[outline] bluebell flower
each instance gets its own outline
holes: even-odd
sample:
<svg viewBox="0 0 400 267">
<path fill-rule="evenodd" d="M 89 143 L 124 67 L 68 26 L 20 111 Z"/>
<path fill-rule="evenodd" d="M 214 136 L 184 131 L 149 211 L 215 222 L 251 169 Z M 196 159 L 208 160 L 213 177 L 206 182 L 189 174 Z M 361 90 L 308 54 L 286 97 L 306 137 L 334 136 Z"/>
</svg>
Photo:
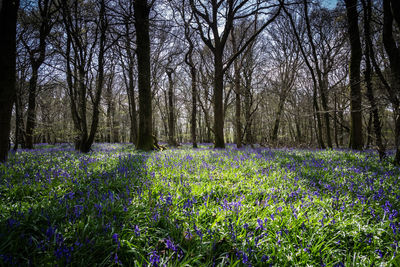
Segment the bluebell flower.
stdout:
<svg viewBox="0 0 400 267">
<path fill-rule="evenodd" d="M 138 237 L 140 236 L 140 230 L 138 225 L 135 225 L 134 228 L 135 235 Z"/>
<path fill-rule="evenodd" d="M 118 250 L 120 247 L 120 243 L 119 238 L 117 233 L 114 233 L 112 236 L 112 238 L 117 245 L 118 245 Z"/>
<path fill-rule="evenodd" d="M 118 265 L 122 264 L 118 257 L 117 253 L 115 253 L 114 256 L 113 262 Z"/>
<path fill-rule="evenodd" d="M 160 258 L 158 254 L 157 255 L 157 251 L 154 250 L 150 255 L 150 260 L 149 260 L 151 265 L 157 267 L 160 262 Z"/>
</svg>

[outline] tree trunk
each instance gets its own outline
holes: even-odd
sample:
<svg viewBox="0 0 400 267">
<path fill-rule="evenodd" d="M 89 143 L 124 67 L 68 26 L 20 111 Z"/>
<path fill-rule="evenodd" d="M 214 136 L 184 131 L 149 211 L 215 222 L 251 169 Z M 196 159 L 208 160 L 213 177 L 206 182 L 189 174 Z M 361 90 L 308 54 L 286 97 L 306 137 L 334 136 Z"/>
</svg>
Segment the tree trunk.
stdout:
<svg viewBox="0 0 400 267">
<path fill-rule="evenodd" d="M 27 116 L 26 129 L 25 127 L 26 133 L 26 141 L 25 139 L 26 148 L 31 149 L 33 149 L 33 137 L 35 125 L 36 117 L 36 94 L 38 75 L 38 69 L 40 65 L 33 63 L 32 64 L 32 75 L 29 81 L 29 90 L 28 103 Z"/>
<path fill-rule="evenodd" d="M 253 144 L 254 140 L 253 141 L 252 131 L 252 127 L 251 108 L 251 81 L 246 79 L 245 93 L 244 98 L 245 120 L 247 126 L 246 129 L 246 135 L 245 142 L 248 144 Z"/>
<path fill-rule="evenodd" d="M 173 104 L 173 83 L 172 76 L 173 70 L 169 68 L 168 67 L 166 72 L 168 77 L 169 84 L 168 91 L 168 144 L 171 146 L 176 146 L 175 131 L 174 105 Z"/>
<path fill-rule="evenodd" d="M 328 78 L 326 73 L 326 76 L 322 78 L 321 84 L 320 86 L 321 102 L 324 113 L 325 128 L 325 132 L 327 145 L 328 148 L 332 148 L 332 142 L 330 125 L 329 112 L 329 108 L 327 102 L 327 98 L 328 98 L 327 94 L 328 88 Z"/>
<path fill-rule="evenodd" d="M 325 149 L 326 148 L 323 140 L 322 133 L 322 125 L 320 116 L 320 112 L 317 98 L 317 94 L 315 86 L 314 85 L 313 98 L 314 112 L 317 122 L 317 130 L 316 128 L 317 139 L 319 146 L 321 149 Z"/>
<path fill-rule="evenodd" d="M 372 126 L 373 116 L 372 112 L 369 112 L 369 117 L 367 125 L 366 138 L 365 148 L 370 148 L 371 142 L 372 130 Z"/>
<path fill-rule="evenodd" d="M 15 139 L 14 150 L 17 150 L 19 145 L 21 145 L 21 148 L 25 148 L 24 126 L 23 117 L 22 93 L 22 91 L 21 87 L 23 83 L 22 80 L 16 89 L 15 108 Z"/>
<path fill-rule="evenodd" d="M 312 73 L 313 77 L 314 87 L 318 88 L 320 94 L 323 114 L 324 115 L 325 127 L 326 139 L 328 148 L 332 148 L 332 144 L 330 132 L 330 124 L 328 111 L 326 91 L 327 91 L 327 82 L 324 81 L 319 63 L 319 61 L 313 39 L 309 18 L 307 1 L 305 0 L 303 1 L 304 5 L 305 19 L 306 23 L 308 39 L 310 43 L 312 50 L 312 55 L 314 59 L 314 67 L 316 74 L 316 78 L 313 70 L 310 65 L 309 68 Z M 319 137 L 320 143 L 322 148 L 326 148 L 322 140 L 322 132 Z M 321 122 L 319 122 L 318 131 L 322 131 L 322 126 Z M 318 104 L 315 109 L 319 110 Z M 319 116 L 317 113 L 317 119 L 319 120 Z M 302 50 L 303 54 L 304 56 L 304 52 Z M 309 63 L 306 64 L 309 65 Z"/>
<path fill-rule="evenodd" d="M 235 140 L 237 148 L 241 148 L 242 147 L 242 143 L 241 118 L 241 94 L 240 75 L 240 71 L 238 62 L 235 62 L 234 68 L 236 69 L 234 70 L 235 74 L 234 80 L 235 86 L 234 84 L 235 91 L 235 122 L 236 132 L 235 136 L 236 140 Z"/>
<path fill-rule="evenodd" d="M 281 89 L 283 90 L 280 95 L 279 98 L 279 102 L 277 111 L 275 116 L 275 120 L 271 137 L 271 141 L 275 143 L 277 141 L 278 133 L 281 117 L 283 111 L 284 105 L 284 103 L 286 99 L 285 90 L 287 89 Z"/>
<path fill-rule="evenodd" d="M 89 151 L 87 149 L 86 151 L 86 146 L 88 135 L 87 129 L 86 108 L 86 91 L 85 78 L 86 74 L 83 66 L 79 66 L 78 89 L 78 112 L 80 119 L 79 123 L 80 125 L 79 134 L 76 145 L 79 151 L 85 153 Z"/>
<path fill-rule="evenodd" d="M 137 53 L 138 75 L 139 99 L 139 126 L 137 146 L 138 149 L 148 151 L 154 149 L 152 131 L 152 100 L 150 78 L 151 74 L 150 69 L 150 49 L 149 26 L 149 18 L 150 8 L 146 0 L 135 0 L 134 7 L 134 12 L 135 20 Z"/>
<path fill-rule="evenodd" d="M 372 86 L 371 76 L 372 74 L 371 60 L 370 60 L 373 55 L 372 50 L 372 43 L 370 33 L 371 9 L 371 0 L 367 0 L 367 4 L 364 0 L 362 0 L 364 11 L 364 32 L 366 47 L 365 52 L 366 68 L 364 73 L 367 90 L 367 96 L 371 106 L 371 115 L 370 115 L 373 119 L 373 125 L 375 136 L 375 142 L 377 146 L 379 156 L 381 160 L 385 157 L 385 148 L 382 141 L 382 137 L 381 122 L 379 116 L 379 112 L 374 93 Z"/>
<path fill-rule="evenodd" d="M 38 72 L 40 67 L 43 63 L 45 59 L 46 51 L 46 40 L 53 26 L 51 19 L 52 12 L 51 14 L 52 1 L 49 0 L 39 1 L 39 13 L 40 25 L 38 25 L 40 28 L 38 33 L 39 35 L 39 41 L 37 47 L 30 47 L 23 39 L 22 41 L 29 54 L 32 73 L 29 83 L 29 88 L 28 107 L 27 111 L 26 134 L 26 138 L 25 142 L 28 149 L 33 149 L 34 137 L 34 131 L 36 120 L 36 102 L 37 90 Z"/>
<path fill-rule="evenodd" d="M 349 70 L 350 80 L 350 107 L 351 119 L 350 138 L 349 147 L 353 149 L 361 150 L 363 146 L 362 117 L 362 99 L 360 81 L 360 65 L 362 54 L 358 25 L 358 21 L 357 0 L 345 0 L 347 15 L 348 27 L 348 31 L 350 42 L 351 54 Z"/>
<path fill-rule="evenodd" d="M 101 0 L 100 3 L 99 21 L 100 27 L 99 25 L 100 31 L 99 47 L 98 62 L 98 71 L 96 79 L 96 86 L 95 97 L 93 103 L 92 109 L 93 109 L 90 131 L 88 136 L 86 142 L 81 151 L 86 153 L 89 152 L 92 145 L 94 141 L 98 126 L 99 118 L 99 108 L 101 97 L 102 92 L 104 85 L 104 67 L 105 61 L 104 57 L 106 44 L 106 37 L 107 27 L 108 23 L 106 21 L 105 4 L 105 0 Z M 85 122 L 86 125 L 86 119 Z"/>
<path fill-rule="evenodd" d="M 197 148 L 198 147 L 197 142 L 196 132 L 197 112 L 197 93 L 196 74 L 196 70 L 193 66 L 190 71 L 191 75 L 192 97 L 192 104 L 191 123 L 191 133 L 193 148 Z"/>
<path fill-rule="evenodd" d="M 337 116 L 338 118 L 337 111 L 338 113 L 337 104 L 337 94 L 335 91 L 334 96 L 334 138 L 337 149 L 339 147 L 338 136 L 338 129 Z"/>
<path fill-rule="evenodd" d="M 399 12 L 393 12 L 398 5 L 397 1 L 385 0 L 383 2 L 384 14 L 383 37 L 384 46 L 389 58 L 390 63 L 391 77 L 391 87 L 386 86 L 391 101 L 393 106 L 395 118 L 395 140 L 396 152 L 394 162 L 396 165 L 400 165 L 400 106 L 399 102 L 400 86 L 400 51 L 397 45 L 393 35 L 393 17 L 395 18 L 399 28 L 400 26 L 400 15 L 396 14 Z"/>
<path fill-rule="evenodd" d="M 129 105 L 130 125 L 130 140 L 133 144 L 137 145 L 138 133 L 137 119 L 136 102 L 135 95 L 134 72 L 134 58 L 135 54 L 132 53 L 129 33 L 130 29 L 129 28 L 129 19 L 125 23 L 125 38 L 126 36 L 125 42 L 126 50 L 128 58 L 128 63 L 127 92 Z"/>
<path fill-rule="evenodd" d="M 114 107 L 112 117 L 112 128 L 113 130 L 112 135 L 112 139 L 113 143 L 119 143 L 120 141 L 120 121 L 119 117 L 117 113 L 117 105 L 118 104 L 114 103 Z M 118 101 L 119 105 L 118 106 L 118 110 L 120 110 L 120 101 Z"/>
<path fill-rule="evenodd" d="M 133 71 L 129 71 L 129 84 L 128 91 L 129 89 L 128 97 L 129 103 L 130 109 L 129 107 L 130 115 L 130 126 L 131 124 L 130 131 L 130 142 L 131 142 L 136 145 L 137 140 L 138 136 L 137 122 L 137 118 L 136 103 L 134 90 L 133 75 Z"/>
<path fill-rule="evenodd" d="M 216 49 L 214 56 L 214 115 L 214 131 L 215 139 L 214 148 L 225 148 L 224 135 L 224 120 L 223 99 L 223 90 L 224 92 L 223 83 L 223 79 L 224 75 L 223 70 L 223 56 L 222 58 L 223 50 L 221 49 Z"/>
<path fill-rule="evenodd" d="M 19 5 L 19 0 L 11 1 L 13 0 L 3 0 L 0 8 L 0 78 L 0 162 L 4 162 L 7 160 L 10 143 L 9 137 L 10 135 L 10 127 L 12 108 L 15 99 L 16 77 L 16 30 L 17 12 Z"/>
<path fill-rule="evenodd" d="M 113 102 L 112 88 L 111 86 L 107 86 L 106 91 L 106 101 L 107 105 L 106 116 L 106 142 L 110 143 L 112 142 L 113 124 L 112 124 L 114 108 L 113 106 Z"/>
</svg>

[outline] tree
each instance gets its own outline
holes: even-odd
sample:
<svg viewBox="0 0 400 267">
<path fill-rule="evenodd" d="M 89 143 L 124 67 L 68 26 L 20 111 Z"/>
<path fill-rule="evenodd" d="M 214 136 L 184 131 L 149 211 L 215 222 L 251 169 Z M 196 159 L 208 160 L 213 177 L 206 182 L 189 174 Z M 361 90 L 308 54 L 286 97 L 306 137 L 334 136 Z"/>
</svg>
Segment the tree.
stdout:
<svg viewBox="0 0 400 267">
<path fill-rule="evenodd" d="M 234 65 L 233 84 L 235 95 L 235 141 L 237 149 L 242 147 L 242 135 L 241 112 L 241 96 L 242 92 L 241 87 L 241 74 L 240 70 L 241 66 L 239 59 L 239 58 L 235 60 Z M 231 40 L 233 53 L 237 53 L 238 46 L 237 42 L 236 38 L 237 39 L 235 31 L 237 29 L 233 28 L 232 27 L 231 36 Z"/>
<path fill-rule="evenodd" d="M 26 82 L 29 70 L 29 60 L 26 55 L 26 51 L 19 46 L 17 41 L 17 55 L 18 53 L 17 62 L 17 80 L 16 85 L 15 108 L 15 137 L 13 150 L 17 150 L 20 144 L 22 148 L 25 148 L 25 130 L 23 116 L 25 103 L 26 101 L 25 92 L 29 90 L 26 89 L 28 83 Z"/>
<path fill-rule="evenodd" d="M 135 33 L 131 26 L 134 24 L 133 14 L 134 14 L 133 7 L 134 3 L 132 1 L 122 2 L 118 2 L 120 8 L 115 13 L 114 17 L 121 19 L 115 24 L 121 24 L 121 28 L 118 34 L 121 35 L 119 49 L 120 61 L 123 72 L 123 78 L 125 85 L 128 98 L 130 125 L 130 142 L 136 144 L 138 140 L 138 131 L 136 98 L 135 94 L 137 75 L 135 67 L 136 54 L 134 45 L 135 41 Z"/>
<path fill-rule="evenodd" d="M 92 17 L 85 17 L 88 13 L 93 12 L 91 3 L 86 3 L 82 5 L 76 0 L 71 3 L 66 0 L 61 1 L 62 16 L 67 36 L 67 42 L 65 46 L 66 71 L 68 92 L 70 100 L 71 111 L 74 125 L 78 133 L 75 142 L 75 149 L 85 153 L 89 152 L 95 137 L 99 120 L 99 108 L 104 82 L 105 51 L 111 46 L 107 46 L 107 34 L 109 25 L 106 10 L 105 1 L 101 0 L 98 7 L 98 15 L 91 13 Z M 97 72 L 94 78 L 94 85 L 90 84 L 89 74 L 92 70 L 92 64 L 94 57 L 93 52 L 97 45 L 98 52 L 96 56 L 97 60 Z M 87 117 L 87 110 L 88 96 L 90 96 L 92 106 L 91 123 L 89 127 Z"/>
<path fill-rule="evenodd" d="M 19 5 L 19 0 L 3 0 L 0 6 L 0 75 L 0 162 L 4 162 L 7 160 L 10 143 L 9 137 L 10 135 L 10 125 L 12 108 L 15 97 L 16 75 L 16 31 L 17 13 Z"/>
<path fill-rule="evenodd" d="M 214 130 L 215 142 L 214 146 L 217 148 L 225 148 L 224 135 L 224 107 L 223 103 L 224 81 L 224 74 L 236 59 L 246 48 L 279 14 L 281 10 L 282 3 L 274 5 L 267 1 L 262 4 L 253 5 L 252 1 L 248 0 L 234 1 L 200 0 L 190 0 L 190 4 L 195 17 L 198 32 L 203 42 L 211 51 L 213 55 L 214 65 L 214 98 Z M 233 54 L 224 62 L 224 53 L 227 41 L 232 29 L 235 20 L 247 18 L 254 16 L 257 20 L 257 15 L 262 9 L 265 13 L 272 7 L 278 7 L 270 18 L 260 26 L 255 33 L 248 38 L 238 43 L 243 44 L 238 48 L 237 52 Z M 221 27 L 223 29 L 221 34 L 220 32 Z"/>
<path fill-rule="evenodd" d="M 188 49 L 185 55 L 185 62 L 189 67 L 190 71 L 191 85 L 191 98 L 192 102 L 191 111 L 191 136 L 193 148 L 198 148 L 197 141 L 196 127 L 197 123 L 197 100 L 198 96 L 197 87 L 197 72 L 196 65 L 194 61 L 193 57 L 195 46 L 193 39 L 193 32 L 190 26 L 193 20 L 193 13 L 190 13 L 189 18 L 187 18 L 186 1 L 182 1 L 181 8 L 177 8 L 179 12 L 184 24 L 184 32 L 185 38 L 188 44 Z"/>
<path fill-rule="evenodd" d="M 367 92 L 367 96 L 369 100 L 371 107 L 371 112 L 372 116 L 376 142 L 380 159 L 383 159 L 385 156 L 385 147 L 382 140 L 381 119 L 380 121 L 378 106 L 375 97 L 374 91 L 372 87 L 372 74 L 371 57 L 373 57 L 372 45 L 370 29 L 370 23 L 372 19 L 372 7 L 371 0 L 361 0 L 363 6 L 364 12 L 363 20 L 364 28 L 365 50 L 365 60 L 366 64 L 364 73 Z"/>
<path fill-rule="evenodd" d="M 390 64 L 390 85 L 386 86 L 390 100 L 392 103 L 394 112 L 395 120 L 395 142 L 396 152 L 394 162 L 396 165 L 400 165 L 400 105 L 399 101 L 400 97 L 400 50 L 399 45 L 394 37 L 393 20 L 396 22 L 398 28 L 400 28 L 400 15 L 398 11 L 400 7 L 400 5 L 397 1 L 391 0 L 384 0 L 383 3 L 384 18 L 383 29 L 383 39 L 385 50 L 388 56 Z"/>
<path fill-rule="evenodd" d="M 151 8 L 154 4 L 154 0 L 149 3 L 147 0 L 135 0 L 134 11 L 136 34 L 136 46 L 138 73 L 139 104 L 139 123 L 137 148 L 141 150 L 148 151 L 154 149 L 154 145 L 152 129 L 152 96 L 150 80 L 151 73 L 150 70 L 150 48 L 149 25 L 149 16 Z"/>
<path fill-rule="evenodd" d="M 350 132 L 350 137 L 349 148 L 361 150 L 363 146 L 362 115 L 362 98 L 360 82 L 361 82 L 360 75 L 360 66 L 362 54 L 358 24 L 357 0 L 345 0 L 348 28 L 348 34 L 350 42 L 351 54 L 349 69 L 350 83 L 350 111 L 351 115 Z"/>
<path fill-rule="evenodd" d="M 175 122 L 174 101 L 174 83 L 172 75 L 174 74 L 174 70 L 170 67 L 166 67 L 166 73 L 168 77 L 168 144 L 171 146 L 176 146 L 177 144 L 175 137 Z"/>
<path fill-rule="evenodd" d="M 37 4 L 37 11 L 35 7 L 30 14 L 28 9 L 21 17 L 22 23 L 28 24 L 35 29 L 28 33 L 28 37 L 22 37 L 21 40 L 28 54 L 31 67 L 31 76 L 29 80 L 29 89 L 27 117 L 25 132 L 25 146 L 29 149 L 33 149 L 33 138 L 35 126 L 36 114 L 36 106 L 37 88 L 39 73 L 39 69 L 44 62 L 46 55 L 47 39 L 55 22 L 53 18 L 57 11 L 54 7 L 52 0 L 39 0 Z M 34 40 L 36 35 L 38 36 L 38 41 Z"/>
<path fill-rule="evenodd" d="M 275 21 L 275 27 L 268 32 L 272 39 L 271 46 L 268 54 L 273 60 L 274 68 L 277 75 L 273 82 L 274 87 L 277 89 L 278 103 L 274 122 L 271 135 L 271 141 L 276 142 L 278 138 L 278 131 L 285 103 L 291 92 L 295 84 L 299 68 L 301 64 L 299 46 L 298 46 L 290 28 L 290 22 L 282 16 Z"/>
<path fill-rule="evenodd" d="M 317 120 L 317 137 L 318 143 L 320 148 L 325 148 L 325 146 L 322 135 L 322 124 L 320 116 L 320 110 L 317 97 L 317 91 L 318 85 L 317 76 L 313 67 L 307 55 L 306 51 L 304 47 L 296 24 L 292 14 L 284 7 L 284 11 L 287 16 L 288 17 L 294 33 L 302 55 L 305 63 L 310 73 L 312 78 L 313 90 L 313 96 L 312 94 L 314 114 Z M 307 1 L 303 1 L 305 17 L 308 21 L 308 16 Z M 311 31 L 310 29 L 307 29 L 307 32 L 309 40 L 312 40 Z M 305 22 L 308 26 L 310 23 Z M 315 58 L 315 52 L 314 54 L 314 60 Z"/>
</svg>

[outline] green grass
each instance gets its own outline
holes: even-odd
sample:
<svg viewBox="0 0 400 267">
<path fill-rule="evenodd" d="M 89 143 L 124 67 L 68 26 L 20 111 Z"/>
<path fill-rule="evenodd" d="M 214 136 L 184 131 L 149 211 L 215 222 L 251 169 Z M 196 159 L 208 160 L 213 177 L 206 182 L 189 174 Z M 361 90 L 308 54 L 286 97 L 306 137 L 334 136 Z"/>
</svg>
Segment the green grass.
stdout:
<svg viewBox="0 0 400 267">
<path fill-rule="evenodd" d="M 75 153 L 70 146 L 40 146 L 35 150 L 27 151 L 21 150 L 11 155 L 8 163 L 0 166 L 0 265 L 113 265 L 140 266 L 144 265 L 191 266 L 264 266 L 270 264 L 277 266 L 372 266 L 395 266 L 400 264 L 397 254 L 400 229 L 399 210 L 400 192 L 399 188 L 400 170 L 388 161 L 380 162 L 375 153 L 328 150 L 301 150 L 237 149 L 216 150 L 203 146 L 195 150 L 186 147 L 161 152 L 145 153 L 136 151 L 129 145 L 114 145 L 98 144 L 90 154 Z"/>
</svg>

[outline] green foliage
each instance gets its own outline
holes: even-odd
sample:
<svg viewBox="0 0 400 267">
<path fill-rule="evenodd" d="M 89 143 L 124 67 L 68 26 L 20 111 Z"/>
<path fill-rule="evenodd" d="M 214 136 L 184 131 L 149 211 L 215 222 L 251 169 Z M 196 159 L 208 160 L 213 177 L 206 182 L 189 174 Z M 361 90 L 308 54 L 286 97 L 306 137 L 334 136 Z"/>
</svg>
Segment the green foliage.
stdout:
<svg viewBox="0 0 400 267">
<path fill-rule="evenodd" d="M 216 150 L 204 145 L 195 150 L 184 147 L 179 149 L 148 153 L 139 152 L 127 145 L 96 145 L 90 154 L 78 154 L 69 146 L 43 146 L 35 150 L 26 151 L 20 150 L 10 156 L 10 161 L 0 166 L 0 264 L 37 265 L 125 265 L 210 266 L 214 264 L 221 266 L 267 265 L 284 266 L 307 265 L 345 266 L 396 265 L 400 262 L 397 252 L 400 226 L 398 213 L 400 195 L 398 181 L 400 170 L 387 162 L 380 162 L 374 153 L 330 150 L 306 150 L 232 149 Z"/>
</svg>

